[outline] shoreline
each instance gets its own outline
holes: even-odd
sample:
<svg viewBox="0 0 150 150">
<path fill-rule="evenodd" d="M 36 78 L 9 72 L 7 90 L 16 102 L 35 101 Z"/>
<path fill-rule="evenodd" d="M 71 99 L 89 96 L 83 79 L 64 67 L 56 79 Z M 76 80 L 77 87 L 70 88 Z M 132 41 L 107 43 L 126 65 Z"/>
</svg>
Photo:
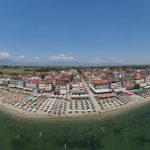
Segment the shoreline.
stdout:
<svg viewBox="0 0 150 150">
<path fill-rule="evenodd" d="M 33 120 L 46 121 L 57 120 L 86 120 L 97 119 L 101 120 L 106 118 L 110 118 L 111 117 L 116 116 L 123 113 L 128 113 L 128 112 L 141 107 L 147 104 L 150 104 L 150 97 L 146 97 L 148 98 L 141 98 L 140 100 L 136 101 L 133 103 L 117 108 L 109 110 L 103 112 L 92 114 L 83 115 L 73 116 L 52 116 L 43 114 L 38 114 L 32 113 L 25 111 L 21 110 L 18 108 L 13 108 L 15 107 L 4 103 L 1 103 L 0 101 L 0 111 L 4 112 L 6 114 L 15 118 L 17 117 L 17 118 Z"/>
</svg>

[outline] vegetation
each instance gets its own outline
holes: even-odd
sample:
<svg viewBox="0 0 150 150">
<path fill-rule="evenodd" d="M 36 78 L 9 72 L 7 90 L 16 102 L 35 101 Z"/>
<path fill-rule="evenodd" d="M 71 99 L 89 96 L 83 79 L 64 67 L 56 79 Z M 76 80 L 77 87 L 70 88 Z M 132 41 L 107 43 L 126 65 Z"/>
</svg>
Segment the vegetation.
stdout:
<svg viewBox="0 0 150 150">
<path fill-rule="evenodd" d="M 140 84 L 135 84 L 134 89 L 140 89 Z"/>
<path fill-rule="evenodd" d="M 0 69 L 0 74 L 28 74 L 42 73 L 51 71 L 55 71 L 68 70 L 71 68 L 73 69 L 77 69 L 78 70 L 81 75 L 83 71 L 83 70 L 88 68 L 91 69 L 100 69 L 100 68 L 102 69 L 108 67 L 110 69 L 115 70 L 113 69 L 118 70 L 123 70 L 130 71 L 130 69 L 150 69 L 150 66 L 146 65 L 145 66 L 143 65 L 136 66 L 135 64 L 135 66 L 131 65 L 132 66 L 127 65 L 129 66 L 91 66 L 87 67 L 89 66 L 74 67 L 70 67 L 56 66 L 47 67 L 45 66 L 46 67 L 30 66 L 1 66 Z"/>
<path fill-rule="evenodd" d="M 24 66 L 20 67 L 15 66 L 11 67 L 12 66 L 8 67 L 10 66 L 4 66 L 0 68 L 0 74 L 13 75 L 25 75 L 30 74 L 43 73 L 51 71 L 57 71 L 55 72 L 59 71 L 58 72 L 63 70 L 67 70 L 69 69 L 68 67 L 64 68 L 66 67 L 31 67 L 33 66 L 29 67 L 22 67 Z"/>
<path fill-rule="evenodd" d="M 24 74 L 32 74 L 33 72 L 33 70 L 27 71 L 26 69 L 22 68 L 18 68 L 12 67 L 14 68 L 10 68 L 6 67 L 8 68 L 1 68 L 0 70 L 1 74 L 13 75 Z"/>
</svg>

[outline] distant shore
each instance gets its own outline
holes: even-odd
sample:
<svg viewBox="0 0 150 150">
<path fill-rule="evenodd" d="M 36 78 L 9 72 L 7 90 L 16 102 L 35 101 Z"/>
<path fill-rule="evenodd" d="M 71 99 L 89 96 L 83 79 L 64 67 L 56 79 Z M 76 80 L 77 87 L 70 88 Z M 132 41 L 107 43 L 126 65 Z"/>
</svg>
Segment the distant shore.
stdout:
<svg viewBox="0 0 150 150">
<path fill-rule="evenodd" d="M 79 120 L 98 119 L 100 120 L 106 118 L 112 117 L 118 115 L 122 113 L 128 113 L 128 111 L 130 111 L 134 109 L 139 108 L 147 104 L 150 104 L 150 97 L 146 98 L 142 98 L 134 103 L 123 106 L 122 107 L 111 110 L 108 110 L 103 112 L 92 114 L 83 115 L 73 116 L 56 116 L 48 115 L 37 113 L 33 113 L 25 111 L 10 105 L 0 102 L 0 110 L 4 112 L 4 113 L 16 118 L 30 119 L 35 120 Z"/>
</svg>

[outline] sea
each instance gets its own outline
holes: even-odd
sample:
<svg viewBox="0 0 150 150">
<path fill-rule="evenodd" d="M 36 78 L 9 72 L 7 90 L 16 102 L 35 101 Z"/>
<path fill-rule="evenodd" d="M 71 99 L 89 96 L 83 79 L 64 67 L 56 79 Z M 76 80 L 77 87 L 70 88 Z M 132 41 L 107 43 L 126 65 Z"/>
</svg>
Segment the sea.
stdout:
<svg viewBox="0 0 150 150">
<path fill-rule="evenodd" d="M 146 105 L 139 108 L 124 112 L 115 116 L 103 119 L 99 118 L 93 118 L 70 120 L 35 120 L 19 118 L 16 118 L 3 112 L 0 112 L 0 150 L 150 150 L 150 105 Z"/>
</svg>

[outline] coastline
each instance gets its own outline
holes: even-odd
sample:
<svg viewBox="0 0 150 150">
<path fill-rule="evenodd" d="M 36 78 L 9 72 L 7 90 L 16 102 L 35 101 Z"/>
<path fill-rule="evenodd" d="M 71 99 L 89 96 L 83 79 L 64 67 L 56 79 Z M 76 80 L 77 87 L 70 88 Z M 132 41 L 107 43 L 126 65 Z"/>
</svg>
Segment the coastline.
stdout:
<svg viewBox="0 0 150 150">
<path fill-rule="evenodd" d="M 141 107 L 147 104 L 150 104 L 150 97 L 146 97 L 148 98 L 141 98 L 140 100 L 136 101 L 133 103 L 113 109 L 105 111 L 100 113 L 90 114 L 83 115 L 71 116 L 56 116 L 48 115 L 37 113 L 33 113 L 25 111 L 10 105 L 3 103 L 0 102 L 0 111 L 1 111 L 10 116 L 17 118 L 33 120 L 43 120 L 47 121 L 54 120 L 78 120 L 99 119 L 99 120 L 112 117 L 124 113 L 128 113 L 128 112 Z"/>
</svg>

